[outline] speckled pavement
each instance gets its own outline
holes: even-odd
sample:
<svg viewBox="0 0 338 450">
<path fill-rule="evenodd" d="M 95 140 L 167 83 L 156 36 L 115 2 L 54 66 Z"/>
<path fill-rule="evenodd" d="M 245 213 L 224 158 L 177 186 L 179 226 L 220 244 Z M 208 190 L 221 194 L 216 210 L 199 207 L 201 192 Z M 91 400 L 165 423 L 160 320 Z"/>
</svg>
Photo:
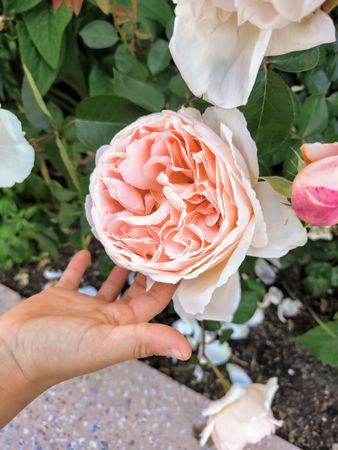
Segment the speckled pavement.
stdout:
<svg viewBox="0 0 338 450">
<path fill-rule="evenodd" d="M 49 390 L 31 404 L 0 432 L 0 450 L 151 450 L 196 450 L 200 448 L 194 434 L 193 425 L 203 423 L 201 412 L 209 400 L 140 362 L 134 361 L 117 365 L 96 373 L 65 382 Z M 246 450 L 297 450 L 297 448 L 274 436 L 255 446 L 251 446 Z M 20 298 L 17 294 L 0 285 L 0 314 L 17 303 Z"/>
</svg>

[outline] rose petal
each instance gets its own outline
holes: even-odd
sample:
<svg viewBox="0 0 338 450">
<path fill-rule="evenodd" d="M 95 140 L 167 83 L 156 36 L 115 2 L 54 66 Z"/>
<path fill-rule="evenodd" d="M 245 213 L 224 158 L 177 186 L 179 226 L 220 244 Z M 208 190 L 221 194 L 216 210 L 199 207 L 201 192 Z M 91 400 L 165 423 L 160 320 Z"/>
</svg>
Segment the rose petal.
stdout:
<svg viewBox="0 0 338 450">
<path fill-rule="evenodd" d="M 249 250 L 248 255 L 257 257 L 270 258 L 280 257 L 284 255 L 289 251 L 294 248 L 305 245 L 307 238 L 307 234 L 305 229 L 292 209 L 287 204 L 287 199 L 274 191 L 267 182 L 259 182 L 256 187 L 256 193 L 262 207 L 264 218 L 267 225 L 268 243 L 266 247 L 256 248 L 252 246 Z"/>
<path fill-rule="evenodd" d="M 291 52 L 305 50 L 326 43 L 335 42 L 335 27 L 333 21 L 327 14 L 320 10 L 315 13 L 310 15 L 304 20 L 300 22 L 294 22 L 283 28 L 273 31 L 269 45 L 266 52 L 267 56 L 281 55 Z"/>
<path fill-rule="evenodd" d="M 203 96 L 211 102 L 226 108 L 232 108 L 246 103 L 255 81 L 257 73 L 269 42 L 271 34 L 271 30 L 261 30 L 247 22 L 238 28 L 236 14 L 233 14 L 222 23 L 216 8 L 211 7 L 204 9 L 200 16 L 177 16 L 175 21 L 173 34 L 170 44 L 171 54 L 182 76 L 195 96 Z M 191 3 L 196 0 L 186 0 Z"/>
<path fill-rule="evenodd" d="M 24 137 L 24 133 L 20 122 L 15 115 L 8 111 L 0 108 L 0 187 L 10 187 L 17 183 L 24 181 L 31 172 L 34 164 L 35 153 L 33 148 Z"/>
<path fill-rule="evenodd" d="M 302 145 L 301 150 L 304 161 L 308 164 L 321 159 L 331 156 L 338 156 L 338 142 L 332 143 L 323 144 L 318 142 L 316 143 L 307 143 Z"/>
</svg>

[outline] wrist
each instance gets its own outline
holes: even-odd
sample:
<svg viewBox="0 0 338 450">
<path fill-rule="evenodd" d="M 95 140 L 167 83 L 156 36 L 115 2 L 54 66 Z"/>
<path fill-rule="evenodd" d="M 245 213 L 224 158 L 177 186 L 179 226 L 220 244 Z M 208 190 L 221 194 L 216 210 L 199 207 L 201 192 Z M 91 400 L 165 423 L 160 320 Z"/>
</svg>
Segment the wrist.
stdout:
<svg viewBox="0 0 338 450">
<path fill-rule="evenodd" d="M 0 429 L 4 426 L 27 405 L 44 391 L 45 389 L 39 382 L 28 379 L 17 361 L 15 353 L 6 336 L 6 328 L 2 319 L 0 322 Z"/>
</svg>

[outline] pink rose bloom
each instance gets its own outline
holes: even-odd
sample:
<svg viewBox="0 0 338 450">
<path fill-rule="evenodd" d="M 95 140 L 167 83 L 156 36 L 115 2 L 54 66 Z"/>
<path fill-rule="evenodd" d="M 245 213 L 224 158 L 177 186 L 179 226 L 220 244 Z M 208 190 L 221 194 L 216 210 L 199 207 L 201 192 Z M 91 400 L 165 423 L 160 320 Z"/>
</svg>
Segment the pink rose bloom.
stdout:
<svg viewBox="0 0 338 450">
<path fill-rule="evenodd" d="M 107 253 L 116 264 L 147 275 L 150 284 L 154 281 L 180 283 L 174 297 L 175 308 L 181 316 L 230 321 L 240 301 L 240 284 L 238 269 L 245 256 L 280 257 L 293 248 L 306 243 L 306 232 L 283 196 L 278 195 L 266 182 L 258 182 L 258 168 L 256 147 L 246 127 L 244 116 L 237 110 L 227 111 L 213 107 L 207 109 L 203 116 L 195 109 L 183 109 L 178 112 L 166 111 L 142 117 L 116 135 L 109 145 L 103 147 L 97 152 L 96 167 L 91 176 L 90 191 L 87 201 L 87 216 L 94 233 L 104 246 Z"/>
<path fill-rule="evenodd" d="M 326 144 L 315 143 L 313 144 L 304 144 L 301 149 L 304 160 L 308 165 L 297 174 L 292 186 L 292 206 L 294 210 L 300 218 L 311 225 L 318 226 L 331 226 L 338 223 L 338 143 Z"/>
<path fill-rule="evenodd" d="M 268 380 L 267 384 L 250 383 L 251 379 L 245 380 L 246 375 L 239 374 L 240 378 L 245 379 L 241 382 L 235 382 L 225 396 L 217 401 L 213 401 L 202 414 L 209 417 L 208 423 L 201 436 L 201 445 L 205 445 L 209 438 L 211 436 L 217 450 L 243 450 L 247 444 L 255 444 L 261 441 L 265 437 L 274 433 L 277 426 L 281 426 L 282 422 L 275 419 L 271 410 L 271 404 L 274 396 L 278 388 L 277 378 L 272 378 Z"/>
</svg>

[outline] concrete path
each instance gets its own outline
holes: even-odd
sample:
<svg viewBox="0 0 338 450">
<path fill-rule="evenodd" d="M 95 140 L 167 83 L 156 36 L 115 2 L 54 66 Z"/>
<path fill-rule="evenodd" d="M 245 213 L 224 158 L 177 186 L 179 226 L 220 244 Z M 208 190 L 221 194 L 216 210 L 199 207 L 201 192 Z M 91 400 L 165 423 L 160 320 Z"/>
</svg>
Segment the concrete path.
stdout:
<svg viewBox="0 0 338 450">
<path fill-rule="evenodd" d="M 0 450 L 135 450 L 196 450 L 200 449 L 193 427 L 204 422 L 200 412 L 208 403 L 207 399 L 137 360 L 117 365 L 96 373 L 65 382 L 51 389 L 37 399 L 23 411 L 6 427 L 0 433 Z M 251 446 L 246 450 L 298 450 L 295 446 L 291 445 L 274 435 L 257 446 Z M 15 293 L 0 285 L 0 314 L 17 303 L 21 298 Z"/>
</svg>

